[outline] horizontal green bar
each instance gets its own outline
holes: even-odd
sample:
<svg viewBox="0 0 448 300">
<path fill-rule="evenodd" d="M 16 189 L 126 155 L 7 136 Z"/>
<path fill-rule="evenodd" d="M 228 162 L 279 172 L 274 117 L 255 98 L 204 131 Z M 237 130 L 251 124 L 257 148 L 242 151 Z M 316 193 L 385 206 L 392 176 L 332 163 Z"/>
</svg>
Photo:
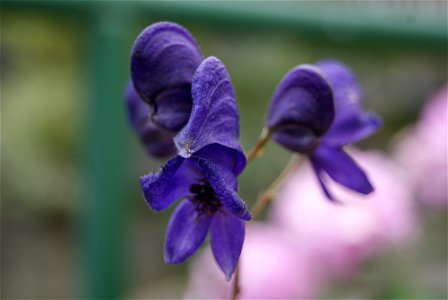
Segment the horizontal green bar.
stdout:
<svg viewBox="0 0 448 300">
<path fill-rule="evenodd" d="M 160 17 L 171 19 L 197 20 L 208 23 L 223 24 L 238 26 L 250 26 L 262 29 L 279 27 L 307 34 L 311 34 L 315 37 L 335 36 L 340 35 L 363 39 L 373 39 L 386 40 L 391 43 L 409 41 L 426 45 L 430 43 L 445 47 L 448 40 L 447 25 L 447 3 L 443 1 L 342 1 L 338 2 L 312 1 L 243 1 L 239 2 L 233 1 L 121 1 L 114 2 L 98 1 L 2 1 L 2 7 L 17 8 L 53 9 L 84 12 L 103 7 L 116 6 L 126 8 L 141 19 Z"/>
</svg>

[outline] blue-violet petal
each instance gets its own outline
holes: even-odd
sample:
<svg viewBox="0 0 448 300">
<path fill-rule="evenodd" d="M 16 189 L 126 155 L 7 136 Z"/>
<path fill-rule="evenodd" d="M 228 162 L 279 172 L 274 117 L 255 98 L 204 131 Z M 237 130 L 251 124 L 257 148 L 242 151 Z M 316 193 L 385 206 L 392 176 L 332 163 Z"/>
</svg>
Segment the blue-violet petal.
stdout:
<svg viewBox="0 0 448 300">
<path fill-rule="evenodd" d="M 193 160 L 183 158 L 178 155 L 166 163 L 159 173 L 151 173 L 145 176 L 141 177 L 141 184 L 146 201 L 151 208 L 157 211 L 163 210 L 180 198 L 189 194 L 189 191 L 191 184 L 200 182 L 203 178 L 201 173 Z"/>
<path fill-rule="evenodd" d="M 326 147 L 322 145 L 310 156 L 310 158 L 315 169 L 319 171 L 319 173 L 324 172 L 330 176 L 335 181 L 348 188 L 363 194 L 368 194 L 374 190 L 365 173 L 353 160 L 350 156 L 345 153 L 341 148 L 336 148 Z M 321 174 L 317 175 L 321 177 Z"/>
<path fill-rule="evenodd" d="M 211 246 L 215 259 L 228 280 L 230 280 L 231 276 L 234 272 L 238 263 L 244 241 L 245 229 L 244 221 L 224 211 L 220 211 L 214 214 L 210 229 L 211 235 Z"/>
<path fill-rule="evenodd" d="M 251 216 L 245 204 L 239 196 L 236 189 L 233 185 L 236 179 L 229 182 L 228 179 L 223 176 L 223 174 L 229 175 L 229 173 L 222 173 L 226 170 L 221 166 L 213 163 L 213 162 L 203 159 L 199 157 L 191 157 L 196 161 L 204 176 L 213 189 L 215 194 L 217 198 L 223 205 L 228 211 L 237 217 L 246 220 L 250 220 Z"/>
<path fill-rule="evenodd" d="M 203 242 L 207 234 L 211 221 L 211 217 L 206 214 L 200 213 L 197 211 L 196 206 L 188 200 L 183 200 L 176 209 L 173 214 L 168 225 L 166 237 L 165 250 L 165 259 L 166 263 L 173 264 L 181 263 L 195 252 Z"/>
<path fill-rule="evenodd" d="M 129 123 L 143 144 L 148 154 L 157 157 L 165 157 L 174 155 L 177 152 L 173 140 L 175 133 L 166 130 L 155 124 L 152 121 L 149 115 L 150 111 L 148 104 L 141 100 L 140 96 L 137 94 L 131 80 L 126 88 L 125 99 L 125 104 Z"/>
</svg>

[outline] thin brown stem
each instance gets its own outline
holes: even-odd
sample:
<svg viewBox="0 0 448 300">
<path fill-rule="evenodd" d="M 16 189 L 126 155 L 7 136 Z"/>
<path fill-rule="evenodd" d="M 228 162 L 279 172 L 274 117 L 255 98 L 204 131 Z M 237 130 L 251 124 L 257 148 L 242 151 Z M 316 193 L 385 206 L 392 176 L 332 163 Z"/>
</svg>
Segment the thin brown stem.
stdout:
<svg viewBox="0 0 448 300">
<path fill-rule="evenodd" d="M 274 200 L 277 195 L 278 191 L 283 185 L 286 179 L 293 173 L 298 169 L 304 160 L 303 157 L 300 157 L 294 154 L 291 158 L 289 162 L 278 177 L 274 181 L 257 199 L 257 200 L 251 209 L 252 219 L 253 220 Z M 241 290 L 239 283 L 240 269 L 240 265 L 238 264 L 235 271 L 232 291 L 231 300 L 237 300 L 239 294 Z M 250 153 L 253 153 L 257 147 L 256 145 Z M 256 153 L 253 157 L 257 157 Z M 250 161 L 248 156 L 248 162 Z M 268 137 L 266 141 L 270 138 Z"/>
<path fill-rule="evenodd" d="M 288 163 L 281 173 L 268 188 L 260 195 L 255 203 L 251 208 L 252 220 L 253 220 L 274 200 L 277 195 L 278 191 L 283 185 L 286 179 L 293 173 L 297 170 L 303 161 L 302 157 L 296 156 L 298 155 L 293 155 Z"/>
<path fill-rule="evenodd" d="M 259 138 L 256 144 L 249 152 L 246 156 L 247 162 L 249 162 L 263 154 L 265 145 L 269 141 L 270 137 L 270 132 L 267 128 L 263 128 L 263 129 Z"/>
<path fill-rule="evenodd" d="M 235 271 L 234 276 L 233 286 L 232 291 L 231 300 L 237 300 L 238 296 L 240 292 L 239 277 L 240 264 L 238 264 Z"/>
</svg>

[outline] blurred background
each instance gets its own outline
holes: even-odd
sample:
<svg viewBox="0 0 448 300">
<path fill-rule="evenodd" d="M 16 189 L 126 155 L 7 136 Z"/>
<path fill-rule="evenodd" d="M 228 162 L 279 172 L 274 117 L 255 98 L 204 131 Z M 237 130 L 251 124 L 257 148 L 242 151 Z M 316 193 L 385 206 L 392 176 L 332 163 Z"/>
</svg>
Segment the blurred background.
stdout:
<svg viewBox="0 0 448 300">
<path fill-rule="evenodd" d="M 382 117 L 385 125 L 377 134 L 356 146 L 361 149 L 375 149 L 401 166 L 406 178 L 420 171 L 419 166 L 406 169 L 406 161 L 414 161 L 413 155 L 402 155 L 403 135 L 414 132 L 422 118 L 422 110 L 447 83 L 447 1 L 232 2 L 32 1 L 1 1 L 1 297 L 5 299 L 20 298 L 183 298 L 195 275 L 192 259 L 181 265 L 164 265 L 163 248 L 165 228 L 172 210 L 159 214 L 150 211 L 141 194 L 138 177 L 160 168 L 164 161 L 149 158 L 127 124 L 123 95 L 129 76 L 129 57 L 134 40 L 145 27 L 157 21 L 167 20 L 179 23 L 193 33 L 205 56 L 214 55 L 221 59 L 229 71 L 236 91 L 241 120 L 241 142 L 246 151 L 254 145 L 263 126 L 264 115 L 274 89 L 285 73 L 298 64 L 313 63 L 326 58 L 336 58 L 350 66 L 364 90 L 364 106 Z M 365 259 L 350 276 L 336 276 L 319 284 L 309 298 L 386 298 L 443 299 L 447 298 L 446 93 L 438 96 L 445 99 L 445 119 L 440 121 L 445 133 L 436 137 L 442 148 L 442 188 L 445 192 L 434 206 L 409 185 L 415 224 L 407 239 Z M 263 158 L 251 164 L 240 178 L 240 195 L 250 206 L 258 194 L 272 182 L 290 159 L 290 153 L 270 142 Z M 431 154 L 432 145 L 418 143 L 417 155 Z M 399 218 L 400 210 L 389 218 Z M 386 226 L 379 232 L 391 230 Z"/>
</svg>

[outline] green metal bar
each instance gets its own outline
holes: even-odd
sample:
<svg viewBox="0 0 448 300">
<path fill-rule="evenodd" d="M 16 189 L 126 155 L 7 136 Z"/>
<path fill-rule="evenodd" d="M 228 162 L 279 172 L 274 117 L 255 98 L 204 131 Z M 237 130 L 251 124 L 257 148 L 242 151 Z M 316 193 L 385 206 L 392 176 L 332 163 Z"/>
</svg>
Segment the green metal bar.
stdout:
<svg viewBox="0 0 448 300">
<path fill-rule="evenodd" d="M 269 2 L 241 1 L 127 1 L 120 4 L 133 10 L 135 15 L 139 15 L 139 19 L 146 19 L 157 16 L 163 18 L 201 21 L 208 24 L 220 24 L 237 28 L 243 26 L 266 30 L 274 28 L 298 32 L 316 38 L 324 38 L 330 35 L 353 35 L 356 41 L 374 40 L 379 42 L 386 41 L 391 44 L 402 43 L 418 44 L 424 47 L 438 46 L 436 48 L 445 50 L 448 41 L 447 16 L 447 1 L 298 1 L 273 1 Z M 108 6 L 115 2 L 65 1 L 22 1 L 2 1 L 2 7 L 42 9 L 64 11 L 68 13 L 88 11 L 94 5 Z"/>
<path fill-rule="evenodd" d="M 93 14 L 91 19 L 93 23 L 90 32 L 90 44 L 91 48 L 89 66 L 90 101 L 88 103 L 88 138 L 87 146 L 88 161 L 86 177 L 87 181 L 87 193 L 84 228 L 84 271 L 82 281 L 85 285 L 83 298 L 94 299 L 114 299 L 123 297 L 126 283 L 126 269 L 124 263 L 128 233 L 129 199 L 125 198 L 129 184 L 128 163 L 129 153 L 127 149 L 126 137 L 128 133 L 123 104 L 124 87 L 129 77 L 128 70 L 129 45 L 125 44 L 123 39 L 126 35 L 126 13 L 114 6 L 100 6 Z"/>
<path fill-rule="evenodd" d="M 242 27 L 252 26 L 258 29 L 283 29 L 322 38 L 331 34 L 335 36 L 339 33 L 343 35 L 347 33 L 354 35 L 354 40 L 386 40 L 391 43 L 404 42 L 410 42 L 426 46 L 437 45 L 445 48 L 448 40 L 447 17 L 447 3 L 438 1 L 427 1 L 420 3 L 409 1 L 408 5 L 397 5 L 392 1 L 299 1 L 281 1 L 259 2 L 242 1 L 238 2 L 210 1 L 201 2 L 195 1 L 157 1 L 155 2 L 141 2 L 140 5 L 150 9 L 153 15 L 170 18 L 202 20 L 208 23 L 223 24 L 227 26 Z M 140 12 L 147 11 L 141 7 Z"/>
</svg>

